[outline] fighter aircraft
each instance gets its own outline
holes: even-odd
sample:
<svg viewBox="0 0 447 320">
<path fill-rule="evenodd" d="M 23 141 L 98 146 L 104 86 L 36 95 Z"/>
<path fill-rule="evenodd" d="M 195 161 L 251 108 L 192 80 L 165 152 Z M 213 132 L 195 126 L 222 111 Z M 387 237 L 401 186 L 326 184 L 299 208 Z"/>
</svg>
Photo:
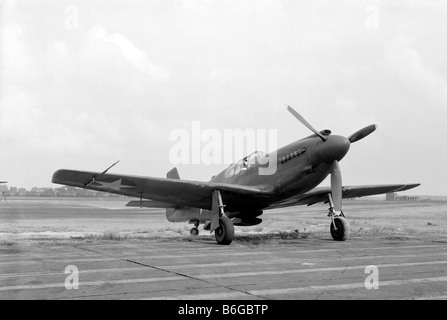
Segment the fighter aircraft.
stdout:
<svg viewBox="0 0 447 320">
<path fill-rule="evenodd" d="M 329 204 L 328 215 L 331 219 L 330 232 L 334 240 L 343 241 L 349 237 L 350 226 L 342 210 L 342 199 L 366 196 L 406 190 L 419 186 L 420 184 L 367 185 L 363 186 L 342 186 L 342 178 L 339 163 L 347 153 L 351 143 L 357 142 L 376 130 L 376 125 L 367 126 L 347 137 L 331 134 L 330 130 L 318 131 L 291 107 L 287 106 L 288 111 L 314 133 L 312 135 L 291 143 L 269 154 L 258 151 L 231 165 L 208 182 L 181 180 L 176 167 L 167 173 L 167 178 L 149 177 L 107 173 L 116 163 L 102 172 L 90 172 L 60 169 L 54 173 L 52 179 L 53 183 L 135 197 L 140 199 L 131 201 L 126 206 L 157 208 L 166 208 L 167 220 L 171 222 L 188 222 L 195 225 L 191 230 L 191 235 L 199 235 L 198 227 L 202 223 L 205 229 L 215 233 L 215 238 L 218 244 L 229 245 L 234 239 L 234 226 L 253 226 L 262 222 L 261 216 L 264 210 L 301 205 L 310 205 L 321 202 Z M 331 187 L 317 187 L 330 174 Z M 274 163 L 275 167 L 274 174 L 259 174 L 266 169 Z"/>
</svg>

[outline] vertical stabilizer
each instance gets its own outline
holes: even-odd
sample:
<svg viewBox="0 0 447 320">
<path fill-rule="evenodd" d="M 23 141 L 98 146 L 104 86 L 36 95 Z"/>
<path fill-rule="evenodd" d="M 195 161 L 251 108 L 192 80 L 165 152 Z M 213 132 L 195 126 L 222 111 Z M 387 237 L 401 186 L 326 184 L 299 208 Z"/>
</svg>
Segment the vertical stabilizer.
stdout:
<svg viewBox="0 0 447 320">
<path fill-rule="evenodd" d="M 166 177 L 172 179 L 176 179 L 180 180 L 180 177 L 178 171 L 176 167 L 175 167 L 167 173 Z M 168 221 L 174 222 L 175 208 L 166 208 L 166 216 Z"/>
<path fill-rule="evenodd" d="M 202 218 L 207 220 L 208 216 L 206 215 L 201 215 L 201 209 L 197 208 L 189 207 L 183 207 L 179 206 L 172 208 L 166 208 L 166 216 L 168 221 L 173 222 L 201 221 Z M 180 180 L 180 177 L 176 167 L 167 173 L 167 178 Z"/>
<path fill-rule="evenodd" d="M 168 172 L 166 177 L 172 179 L 176 179 L 180 180 L 180 178 L 177 168 L 174 167 L 173 169 Z"/>
</svg>

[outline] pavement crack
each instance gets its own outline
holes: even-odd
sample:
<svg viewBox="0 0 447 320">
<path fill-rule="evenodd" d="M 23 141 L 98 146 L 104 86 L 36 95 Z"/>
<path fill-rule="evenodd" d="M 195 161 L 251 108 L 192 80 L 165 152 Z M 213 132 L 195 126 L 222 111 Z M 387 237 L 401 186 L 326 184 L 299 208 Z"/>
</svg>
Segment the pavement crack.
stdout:
<svg viewBox="0 0 447 320">
<path fill-rule="evenodd" d="M 341 275 L 344 275 L 348 267 L 349 266 L 345 266 L 344 270 L 341 272 Z"/>
<path fill-rule="evenodd" d="M 344 254 L 337 249 L 334 250 L 341 255 L 343 258 Z"/>
<path fill-rule="evenodd" d="M 151 265 L 128 259 L 123 259 L 117 258 L 120 259 L 120 260 L 146 267 L 164 272 L 172 274 L 192 280 L 199 281 L 210 285 L 215 286 L 221 287 L 231 291 L 242 293 L 250 296 L 263 299 L 267 299 L 266 297 L 260 296 L 253 294 L 248 291 L 237 289 L 227 286 L 212 282 L 201 278 L 188 275 L 183 273 L 170 270 Z"/>
<path fill-rule="evenodd" d="M 324 291 L 320 293 L 314 298 L 314 300 L 318 300 L 324 293 Z"/>
<path fill-rule="evenodd" d="M 261 296 L 253 294 L 251 292 L 234 288 L 209 281 L 205 279 L 198 277 L 191 276 L 183 273 L 170 270 L 152 265 L 147 264 L 139 262 L 134 260 L 123 258 L 116 256 L 108 254 L 91 249 L 78 246 L 74 246 L 78 249 L 83 250 L 105 256 L 117 259 L 118 260 L 123 261 L 145 267 L 164 272 L 186 278 L 192 280 L 199 281 L 215 287 L 215 286 L 227 289 L 228 290 L 245 294 L 254 297 L 262 299 L 268 300 L 268 298 Z"/>
</svg>

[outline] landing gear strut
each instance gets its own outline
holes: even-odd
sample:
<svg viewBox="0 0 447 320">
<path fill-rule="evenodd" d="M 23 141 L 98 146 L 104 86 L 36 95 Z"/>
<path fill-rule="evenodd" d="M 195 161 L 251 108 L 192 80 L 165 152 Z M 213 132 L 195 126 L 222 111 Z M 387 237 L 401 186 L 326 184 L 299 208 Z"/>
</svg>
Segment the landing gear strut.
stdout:
<svg viewBox="0 0 447 320">
<path fill-rule="evenodd" d="M 331 221 L 330 230 L 332 236 L 334 240 L 339 241 L 344 241 L 349 238 L 350 232 L 350 226 L 348 221 L 345 217 L 342 211 L 338 212 L 334 210 L 334 206 L 331 194 L 329 192 L 328 196 L 329 206 L 330 204 L 328 216 L 331 217 Z"/>
<path fill-rule="evenodd" d="M 225 214 L 224 206 L 221 195 L 219 190 L 214 190 L 213 195 L 212 214 L 211 221 L 210 232 L 215 232 L 215 237 L 218 244 L 223 245 L 229 245 L 233 241 L 234 235 L 234 225 L 232 221 Z"/>
</svg>

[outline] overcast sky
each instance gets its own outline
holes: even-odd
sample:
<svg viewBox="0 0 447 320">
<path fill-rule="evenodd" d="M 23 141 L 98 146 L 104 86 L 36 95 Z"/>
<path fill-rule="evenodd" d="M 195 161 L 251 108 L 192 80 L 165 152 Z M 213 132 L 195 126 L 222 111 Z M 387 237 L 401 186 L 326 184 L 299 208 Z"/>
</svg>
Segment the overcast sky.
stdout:
<svg viewBox="0 0 447 320">
<path fill-rule="evenodd" d="M 422 186 L 405 194 L 447 195 L 446 143 L 447 128 L 447 5 L 445 1 L 362 1 L 230 0 L 86 1 L 2 0 L 0 10 L 0 179 L 9 181 L 8 185 L 22 187 L 57 187 L 50 182 L 53 172 L 60 168 L 101 171 L 116 161 L 122 160 L 112 171 L 116 173 L 163 177 L 173 166 L 168 156 L 174 142 L 168 140 L 171 132 L 180 127 L 190 132 L 193 121 L 200 121 L 201 129 L 277 129 L 279 147 L 312 133 L 286 112 L 285 103 L 293 106 L 318 130 L 331 129 L 333 133 L 348 136 L 364 126 L 375 123 L 379 126 L 377 131 L 353 145 L 341 164 L 344 185 L 420 182 Z M 206 181 L 227 165 L 178 165 L 181 178 Z"/>
</svg>

